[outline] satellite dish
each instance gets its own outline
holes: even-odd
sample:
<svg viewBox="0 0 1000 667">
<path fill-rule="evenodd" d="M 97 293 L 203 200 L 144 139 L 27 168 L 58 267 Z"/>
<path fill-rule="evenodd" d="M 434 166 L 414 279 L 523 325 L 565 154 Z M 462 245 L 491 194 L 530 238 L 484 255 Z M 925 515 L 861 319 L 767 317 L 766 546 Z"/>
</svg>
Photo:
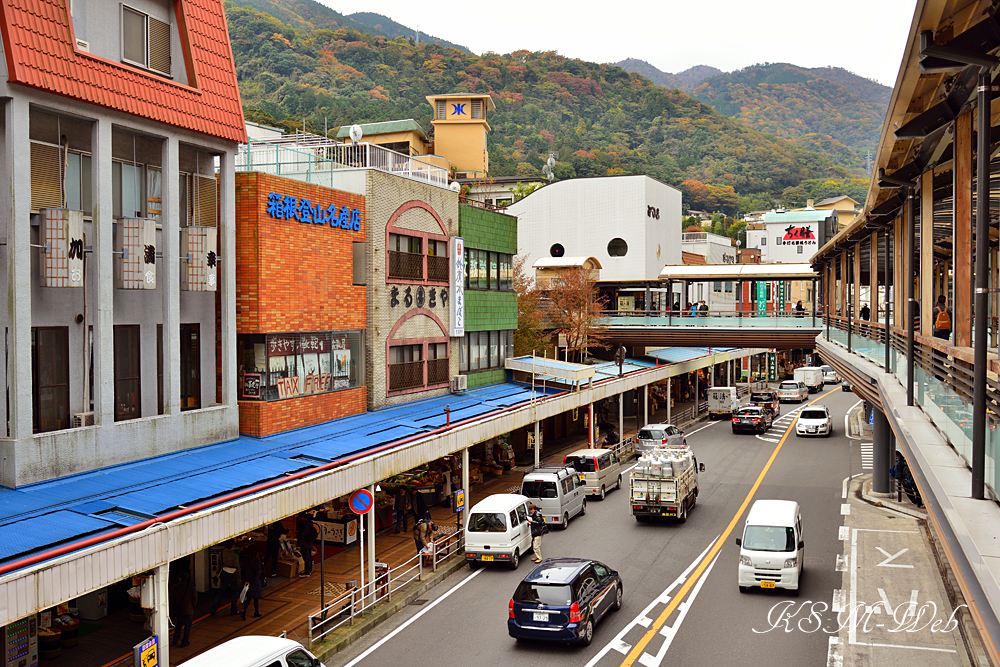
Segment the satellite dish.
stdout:
<svg viewBox="0 0 1000 667">
<path fill-rule="evenodd" d="M 550 172 L 550 168 L 548 164 L 542 166 L 542 172 L 543 174 L 547 174 Z"/>
<path fill-rule="evenodd" d="M 555 158 L 554 157 L 550 155 L 546 163 L 547 165 L 550 169 L 555 166 L 556 162 Z"/>
<path fill-rule="evenodd" d="M 457 193 L 461 191 L 461 185 L 458 181 L 454 181 L 450 184 L 449 188 L 453 191 Z"/>
<path fill-rule="evenodd" d="M 363 135 L 363 131 L 360 125 L 356 124 L 351 126 L 349 133 L 351 139 L 353 143 L 358 143 L 361 139 Z"/>
</svg>

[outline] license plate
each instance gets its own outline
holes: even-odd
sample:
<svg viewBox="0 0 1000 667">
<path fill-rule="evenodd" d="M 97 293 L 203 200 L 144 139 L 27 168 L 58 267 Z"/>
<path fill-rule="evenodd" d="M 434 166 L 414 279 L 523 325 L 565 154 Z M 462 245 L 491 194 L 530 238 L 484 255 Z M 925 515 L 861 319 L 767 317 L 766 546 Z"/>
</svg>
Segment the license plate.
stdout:
<svg viewBox="0 0 1000 667">
<path fill-rule="evenodd" d="M 660 516 L 667 517 L 675 517 L 677 513 L 673 512 L 664 512 L 660 514 L 662 515 Z"/>
<path fill-rule="evenodd" d="M 494 556 L 490 555 L 483 555 L 480 559 L 484 562 L 491 562 L 494 560 Z"/>
<path fill-rule="evenodd" d="M 549 618 L 549 614 L 546 612 L 532 612 L 532 620 L 538 622 L 548 622 Z"/>
<path fill-rule="evenodd" d="M 814 428 L 809 428 L 806 430 L 810 433 L 816 433 L 818 429 Z"/>
<path fill-rule="evenodd" d="M 767 588 L 771 589 L 775 588 L 775 582 L 771 581 L 761 581 L 761 588 Z"/>
</svg>

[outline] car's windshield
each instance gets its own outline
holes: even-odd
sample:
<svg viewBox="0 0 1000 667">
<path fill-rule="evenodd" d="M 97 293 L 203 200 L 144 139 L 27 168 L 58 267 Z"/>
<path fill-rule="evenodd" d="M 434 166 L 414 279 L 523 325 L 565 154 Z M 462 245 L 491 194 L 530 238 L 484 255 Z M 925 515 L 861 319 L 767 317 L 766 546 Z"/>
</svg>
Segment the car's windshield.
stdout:
<svg viewBox="0 0 1000 667">
<path fill-rule="evenodd" d="M 569 606 L 572 602 L 572 591 L 569 585 L 556 585 L 522 582 L 514 593 L 514 601 L 519 603 L 538 604 L 550 606 Z"/>
<path fill-rule="evenodd" d="M 565 465 L 572 467 L 578 472 L 583 473 L 596 471 L 594 457 L 590 456 L 567 456 L 565 460 Z"/>
<path fill-rule="evenodd" d="M 820 367 L 823 372 L 826 373 L 830 373 L 834 372 L 833 368 L 825 365 Z"/>
<path fill-rule="evenodd" d="M 505 515 L 502 513 L 471 513 L 468 525 L 468 532 L 505 532 L 506 528 Z"/>
<path fill-rule="evenodd" d="M 534 481 L 522 481 L 521 494 L 527 497 L 534 498 L 557 498 L 558 496 L 556 483 L 553 481 L 532 480 Z"/>
<path fill-rule="evenodd" d="M 794 529 L 792 527 L 760 526 L 747 525 L 745 531 L 742 545 L 744 549 L 755 551 L 788 552 L 795 551 Z"/>
<path fill-rule="evenodd" d="M 773 400 L 773 394 L 769 393 L 752 393 L 751 396 L 750 401 L 755 403 L 764 402 L 769 402 Z"/>
<path fill-rule="evenodd" d="M 818 419 L 822 420 L 827 418 L 827 414 L 824 410 L 814 409 L 804 410 L 800 413 L 800 418 L 805 419 Z"/>
<path fill-rule="evenodd" d="M 779 387 L 779 389 L 786 390 L 794 390 L 798 389 L 798 385 L 793 382 L 783 382 Z"/>
<path fill-rule="evenodd" d="M 760 416 L 762 412 L 760 408 L 743 408 L 736 413 L 740 416 Z"/>
<path fill-rule="evenodd" d="M 664 437 L 664 432 L 661 430 L 641 429 L 637 437 L 642 440 L 662 440 Z"/>
</svg>

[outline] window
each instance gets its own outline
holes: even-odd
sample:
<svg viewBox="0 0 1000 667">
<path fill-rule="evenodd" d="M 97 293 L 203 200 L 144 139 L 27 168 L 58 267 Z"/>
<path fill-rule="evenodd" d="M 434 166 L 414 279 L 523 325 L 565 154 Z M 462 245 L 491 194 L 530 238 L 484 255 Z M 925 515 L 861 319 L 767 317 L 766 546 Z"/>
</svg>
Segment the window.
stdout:
<svg viewBox="0 0 1000 667">
<path fill-rule="evenodd" d="M 509 291 L 513 289 L 512 254 L 491 252 L 466 247 L 465 287 L 472 289 L 484 289 Z"/>
<path fill-rule="evenodd" d="M 170 53 L 170 28 L 169 24 L 131 8 L 123 5 L 121 29 L 122 41 L 122 61 L 170 77 L 171 58 Z"/>
<path fill-rule="evenodd" d="M 422 250 L 422 239 L 398 234 L 390 234 L 388 246 L 389 262 L 388 273 L 389 277 L 420 280 L 424 278 Z"/>
<path fill-rule="evenodd" d="M 519 504 L 516 509 L 517 510 L 518 516 L 521 522 L 525 522 L 527 519 L 527 512 L 523 504 Z"/>
<path fill-rule="evenodd" d="M 521 491 L 522 495 L 531 498 L 554 498 L 558 497 L 558 491 L 555 482 L 549 481 L 533 480 L 535 481 L 527 481 L 523 482 Z"/>
<path fill-rule="evenodd" d="M 778 237 L 775 237 L 775 245 L 778 246 L 782 245 L 782 240 L 780 236 L 776 236 Z"/>
<path fill-rule="evenodd" d="M 143 173 L 143 165 L 113 161 L 112 166 L 113 218 L 142 218 L 144 214 L 142 205 Z"/>
<path fill-rule="evenodd" d="M 510 206 L 512 202 L 512 198 L 498 198 L 496 201 L 496 206 L 500 208 Z"/>
<path fill-rule="evenodd" d="M 789 552 L 796 550 L 794 528 L 777 526 L 746 526 L 742 545 L 744 549 L 754 551 Z"/>
<path fill-rule="evenodd" d="M 488 252 L 489 276 L 489 289 L 498 290 L 499 286 L 498 260 L 499 256 L 497 252 Z"/>
<path fill-rule="evenodd" d="M 511 522 L 511 527 L 515 527 L 519 524 L 516 510 L 512 509 L 509 513 L 509 517 Z"/>
<path fill-rule="evenodd" d="M 492 367 L 497 367 L 500 365 L 499 358 L 499 336 L 500 332 L 496 331 L 489 331 L 489 343 L 490 365 Z"/>
<path fill-rule="evenodd" d="M 732 293 L 733 291 L 733 282 L 731 281 L 726 281 L 725 283 L 725 287 L 724 291 L 727 293 Z"/>
<path fill-rule="evenodd" d="M 496 532 L 501 533 L 506 531 L 505 515 L 502 513 L 471 513 L 467 530 L 470 532 Z"/>
<path fill-rule="evenodd" d="M 446 119 L 446 100 L 435 100 L 435 120 L 442 120 Z"/>
<path fill-rule="evenodd" d="M 470 105 L 471 115 L 472 119 L 483 119 L 483 104 L 482 100 L 472 100 Z"/>
<path fill-rule="evenodd" d="M 163 325 L 158 323 L 157 328 L 157 414 L 160 415 L 164 414 L 164 388 L 163 381 L 164 367 L 163 344 Z"/>
<path fill-rule="evenodd" d="M 422 358 L 422 345 L 413 345 L 393 346 L 389 348 L 389 372 L 388 391 L 396 391 L 424 386 L 424 364 Z"/>
<path fill-rule="evenodd" d="M 200 324 L 181 324 L 180 329 L 180 371 L 181 411 L 199 409 L 201 405 L 201 389 L 199 336 Z"/>
<path fill-rule="evenodd" d="M 469 332 L 462 338 L 459 347 L 459 368 L 460 372 L 495 369 L 504 367 L 506 359 L 513 356 L 513 330 L 491 331 Z"/>
<path fill-rule="evenodd" d="M 488 253 L 484 251 L 478 251 L 476 255 L 478 264 L 477 275 L 478 279 L 477 284 L 472 286 L 474 287 L 478 286 L 479 289 L 488 289 L 488 271 L 487 267 L 488 263 Z"/>
<path fill-rule="evenodd" d="M 69 362 L 68 327 L 32 327 L 31 338 L 33 432 L 38 433 L 70 428 L 69 399 Z"/>
<path fill-rule="evenodd" d="M 797 248 L 797 254 L 803 254 L 804 252 L 804 246 L 800 245 L 798 245 Z"/>
<path fill-rule="evenodd" d="M 447 241 L 441 240 L 427 239 L 427 279 L 431 281 L 448 283 L 450 275 L 450 267 L 448 258 Z"/>
<path fill-rule="evenodd" d="M 627 242 L 620 238 L 614 238 L 608 243 L 607 250 L 610 257 L 622 257 L 626 255 L 628 250 Z"/>
<path fill-rule="evenodd" d="M 713 286 L 713 292 L 722 292 L 722 282 L 720 281 L 714 281 Z"/>
<path fill-rule="evenodd" d="M 761 236 L 760 239 L 760 246 L 766 246 L 766 238 L 765 236 Z"/>
<path fill-rule="evenodd" d="M 214 176 L 202 176 L 197 174 L 179 173 L 179 194 L 180 226 L 207 226 L 212 227 L 217 226 L 217 208 L 218 182 Z"/>
<path fill-rule="evenodd" d="M 115 325 L 114 330 L 114 369 L 115 385 L 114 390 L 115 412 L 115 421 L 134 419 L 141 416 L 140 348 L 140 327 L 136 325 Z"/>
<path fill-rule="evenodd" d="M 311 667 L 315 664 L 308 654 L 307 654 L 302 650 L 297 649 L 286 656 L 286 660 L 288 667 Z"/>
<path fill-rule="evenodd" d="M 459 369 L 460 373 L 466 373 L 469 369 L 469 336 L 467 333 L 466 336 L 462 337 L 459 344 Z"/>
<path fill-rule="evenodd" d="M 364 366 L 362 331 L 332 331 L 327 332 L 264 334 L 242 334 L 237 336 L 237 357 L 240 381 L 238 388 L 240 400 L 280 400 L 358 387 L 364 384 L 363 370 Z"/>
<path fill-rule="evenodd" d="M 569 606 L 573 601 L 571 586 L 522 582 L 515 591 L 514 600 L 521 603 L 546 605 L 547 606 Z"/>
</svg>

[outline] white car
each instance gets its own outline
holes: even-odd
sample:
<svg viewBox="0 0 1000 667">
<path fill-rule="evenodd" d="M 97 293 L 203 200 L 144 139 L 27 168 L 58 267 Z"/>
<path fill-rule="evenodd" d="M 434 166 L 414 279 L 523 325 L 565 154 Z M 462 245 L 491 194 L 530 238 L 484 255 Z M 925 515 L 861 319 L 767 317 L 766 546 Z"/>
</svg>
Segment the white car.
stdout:
<svg viewBox="0 0 1000 667">
<path fill-rule="evenodd" d="M 838 375 L 835 370 L 831 367 L 827 365 L 820 366 L 823 374 L 824 384 L 834 384 L 838 383 L 840 379 Z"/>
<path fill-rule="evenodd" d="M 658 446 L 679 448 L 687 446 L 686 439 L 684 432 L 676 426 L 671 424 L 648 424 L 637 433 L 635 449 L 637 453 L 645 453 Z"/>
<path fill-rule="evenodd" d="M 795 432 L 796 436 L 815 435 L 823 435 L 828 437 L 833 434 L 833 421 L 828 409 L 822 405 L 814 405 L 801 410 L 797 419 Z"/>
<path fill-rule="evenodd" d="M 808 398 L 809 390 L 803 382 L 795 381 L 784 381 L 778 386 L 777 395 L 779 402 L 785 402 L 794 401 L 800 403 Z"/>
</svg>

